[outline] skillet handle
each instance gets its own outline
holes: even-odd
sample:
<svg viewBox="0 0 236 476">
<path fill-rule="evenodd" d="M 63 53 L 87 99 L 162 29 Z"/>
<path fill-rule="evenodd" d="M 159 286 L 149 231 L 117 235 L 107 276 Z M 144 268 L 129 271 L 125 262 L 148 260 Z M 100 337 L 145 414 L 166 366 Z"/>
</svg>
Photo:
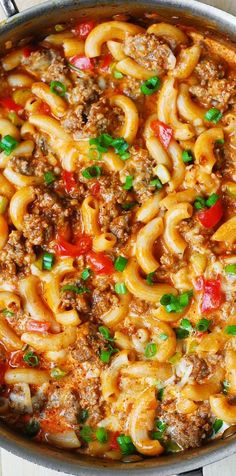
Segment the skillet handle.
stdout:
<svg viewBox="0 0 236 476">
<path fill-rule="evenodd" d="M 0 0 L 0 3 L 7 17 L 9 17 L 13 16 L 19 12 L 17 5 L 16 5 L 14 0 Z"/>
<path fill-rule="evenodd" d="M 182 473 L 176 476 L 203 476 L 203 472 L 202 468 L 197 469 L 192 471 Z"/>
</svg>

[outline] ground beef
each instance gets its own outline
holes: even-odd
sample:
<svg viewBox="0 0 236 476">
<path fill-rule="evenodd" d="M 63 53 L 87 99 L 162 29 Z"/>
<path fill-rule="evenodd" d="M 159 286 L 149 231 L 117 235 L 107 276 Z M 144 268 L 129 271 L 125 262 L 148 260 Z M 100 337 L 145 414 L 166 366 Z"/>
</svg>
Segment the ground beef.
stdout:
<svg viewBox="0 0 236 476">
<path fill-rule="evenodd" d="M 191 378 L 196 382 L 200 384 L 204 382 L 206 378 L 208 378 L 211 372 L 211 370 L 208 365 L 206 361 L 202 358 L 198 358 L 197 354 L 193 354 L 185 357 L 184 360 L 187 364 L 188 365 L 192 365 L 192 371 L 190 377 Z"/>
<path fill-rule="evenodd" d="M 68 74 L 68 70 L 65 64 L 64 58 L 56 51 L 52 49 L 46 49 L 48 50 L 35 51 L 30 54 L 29 57 L 23 57 L 22 63 L 25 67 L 28 72 L 37 78 L 43 80 L 41 81 L 50 82 L 56 80 L 68 85 L 68 79 L 66 75 Z"/>
<path fill-rule="evenodd" d="M 24 216 L 23 231 L 24 237 L 28 239 L 32 245 L 42 245 L 48 240 L 52 239 L 53 228 L 49 225 L 48 221 L 40 216 L 36 216 L 33 214 L 27 214 Z"/>
<path fill-rule="evenodd" d="M 15 230 L 10 232 L 8 240 L 4 248 L 0 252 L 0 266 L 1 276 L 3 280 L 9 280 L 14 279 L 17 274 L 19 278 L 23 277 L 30 272 L 30 267 L 31 263 L 35 260 L 35 256 L 33 250 L 32 245 L 29 241 L 25 239 L 21 231 Z"/>
<path fill-rule="evenodd" d="M 77 77 L 75 86 L 68 94 L 68 99 L 71 104 L 75 106 L 83 104 L 82 105 L 92 104 L 98 101 L 100 95 L 102 91 L 98 85 L 94 78 L 87 75 L 87 76 L 81 78 Z"/>
<path fill-rule="evenodd" d="M 114 234 L 121 244 L 125 244 L 127 241 L 129 237 L 131 228 L 131 214 L 129 213 L 125 213 L 122 215 L 120 215 L 116 217 L 111 221 L 110 226 L 110 231 Z"/>
<path fill-rule="evenodd" d="M 150 307 L 150 303 L 149 303 L 146 301 L 140 299 L 133 296 L 130 304 L 129 309 L 130 315 L 135 316 L 141 317 L 142 316 L 149 311 Z"/>
<path fill-rule="evenodd" d="M 78 105 L 74 111 L 70 110 L 67 111 L 67 112 L 64 116 L 61 122 L 62 126 L 69 131 L 74 133 L 75 132 L 79 133 L 79 131 L 82 131 L 82 127 L 84 126 L 83 111 L 84 108 L 83 105 Z"/>
<path fill-rule="evenodd" d="M 115 135 L 122 123 L 124 117 L 121 109 L 115 107 L 111 107 L 109 100 L 103 96 L 99 101 L 92 104 L 90 109 L 86 114 L 86 123 L 83 130 L 83 134 L 87 137 L 88 136 L 96 137 L 101 134 L 106 132 Z"/>
<path fill-rule="evenodd" d="M 123 169 L 121 173 L 121 177 L 125 182 L 125 178 L 128 174 L 134 177 L 133 184 L 133 189 L 140 205 L 150 198 L 155 190 L 155 188 L 150 186 L 150 182 L 154 175 L 153 169 L 156 165 L 153 159 L 149 155 L 148 151 L 138 146 L 134 146 L 129 149 L 130 154 L 130 158 Z"/>
<path fill-rule="evenodd" d="M 132 99 L 143 103 L 144 101 L 144 96 L 140 89 L 141 81 L 137 79 L 130 76 L 125 76 L 125 77 L 122 82 L 122 86 L 123 94 L 124 94 Z"/>
<path fill-rule="evenodd" d="M 206 84 L 207 81 L 212 80 L 221 79 L 224 77 L 225 73 L 224 67 L 222 63 L 223 62 L 213 60 L 212 58 L 203 58 L 197 65 L 195 69 L 195 73 L 196 73 L 201 82 L 201 85 Z"/>
<path fill-rule="evenodd" d="M 189 90 L 193 95 L 203 106 L 208 107 L 216 107 L 223 111 L 225 110 L 234 102 L 236 93 L 236 80 L 234 79 L 228 80 L 224 78 L 222 79 L 217 79 L 209 80 L 204 86 L 200 85 L 190 86 Z"/>
<path fill-rule="evenodd" d="M 120 181 L 119 174 L 113 173 L 102 176 L 99 181 L 100 183 L 100 195 L 103 200 L 100 204 L 99 211 L 99 220 L 102 232 L 106 232 L 110 231 L 116 235 L 118 239 L 124 239 L 123 233 L 121 233 L 116 229 L 117 225 L 121 225 L 125 226 L 127 229 L 127 218 L 123 219 L 121 205 L 127 201 L 128 194 L 123 188 Z M 120 224 L 123 220 L 123 225 Z"/>
<path fill-rule="evenodd" d="M 10 159 L 10 165 L 13 169 L 14 171 L 23 175 L 30 176 L 35 175 L 35 173 L 31 160 L 26 158 L 27 157 L 12 157 L 14 158 Z"/>
<path fill-rule="evenodd" d="M 164 41 L 159 39 L 153 34 L 138 34 L 134 36 L 127 36 L 124 43 L 124 51 L 126 55 L 131 57 L 139 64 L 145 68 L 149 70 L 157 71 L 160 74 L 167 70 L 171 70 L 175 67 L 176 59 L 170 48 Z"/>
<path fill-rule="evenodd" d="M 75 278 L 66 277 L 62 283 L 62 287 L 66 285 L 71 285 L 75 286 L 79 288 L 87 286 L 86 287 L 88 291 L 82 294 L 78 294 L 74 292 L 69 290 L 61 292 L 61 298 L 60 307 L 65 310 L 76 309 L 80 313 L 86 314 L 90 311 L 91 303 L 90 305 L 91 298 L 91 294 L 89 291 L 89 287 L 88 285 L 90 280 L 86 280 L 86 284 L 85 282 Z"/>
<path fill-rule="evenodd" d="M 77 424 L 79 420 L 77 420 L 80 409 L 79 397 L 77 391 L 76 393 L 70 383 L 70 377 L 64 378 L 62 384 L 58 382 L 51 387 L 49 397 L 46 405 L 45 406 L 45 411 L 50 413 L 52 409 L 59 409 L 61 417 L 65 418 L 66 421 L 70 424 Z"/>
<path fill-rule="evenodd" d="M 194 414 L 180 414 L 174 410 L 174 405 L 167 403 L 162 403 L 158 410 L 158 417 L 167 424 L 166 436 L 170 437 L 174 441 L 183 449 L 193 448 L 201 446 L 203 441 L 212 432 L 212 424 L 210 418 L 210 412 L 209 405 L 205 404 L 201 405 Z"/>
<path fill-rule="evenodd" d="M 91 313 L 93 317 L 97 320 L 106 312 L 110 309 L 119 305 L 119 300 L 118 296 L 114 291 L 114 286 L 111 282 L 109 276 L 95 276 L 93 280 L 93 284 L 94 288 L 92 299 L 92 308 Z"/>
</svg>

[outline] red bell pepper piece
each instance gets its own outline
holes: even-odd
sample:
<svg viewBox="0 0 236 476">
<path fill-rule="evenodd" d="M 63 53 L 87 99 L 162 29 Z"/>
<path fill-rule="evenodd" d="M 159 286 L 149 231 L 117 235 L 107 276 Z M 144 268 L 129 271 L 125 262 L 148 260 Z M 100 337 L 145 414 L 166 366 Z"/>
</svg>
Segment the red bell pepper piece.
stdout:
<svg viewBox="0 0 236 476">
<path fill-rule="evenodd" d="M 105 55 L 102 59 L 101 65 L 99 67 L 100 70 L 104 72 L 108 71 L 109 69 L 110 64 L 112 63 L 113 59 L 112 55 L 109 53 Z"/>
<path fill-rule="evenodd" d="M 22 52 L 24 57 L 29 57 L 32 51 L 32 49 L 26 46 L 26 47 L 23 48 Z"/>
<path fill-rule="evenodd" d="M 223 295 L 221 289 L 221 282 L 219 277 L 216 279 L 207 279 L 209 280 L 204 279 L 203 293 L 201 307 L 201 311 L 204 313 L 216 310 L 220 307 L 222 301 Z"/>
<path fill-rule="evenodd" d="M 14 351 L 10 353 L 9 366 L 13 368 L 21 367 L 25 367 L 25 364 L 23 359 L 23 355 L 24 355 L 23 351 L 19 350 L 18 351 Z"/>
<path fill-rule="evenodd" d="M 37 109 L 37 112 L 40 114 L 46 115 L 50 115 L 51 114 L 51 110 L 49 106 L 44 102 L 43 102 L 41 103 L 40 103 Z"/>
<path fill-rule="evenodd" d="M 92 239 L 89 235 L 83 234 L 81 234 L 77 239 L 75 244 L 72 244 L 67 241 L 61 236 L 58 237 L 55 248 L 56 248 L 56 253 L 61 256 L 68 256 L 75 257 L 80 256 L 86 254 L 91 250 L 92 246 Z"/>
<path fill-rule="evenodd" d="M 85 56 L 77 55 L 75 55 L 69 59 L 69 63 L 70 63 L 80 70 L 88 70 L 90 71 L 94 69 L 94 63 L 93 58 L 89 58 Z"/>
<path fill-rule="evenodd" d="M 86 39 L 89 34 L 94 27 L 95 27 L 95 23 L 92 21 L 86 21 L 88 22 L 83 22 L 76 25 L 74 29 L 74 33 L 79 36 L 82 40 Z"/>
<path fill-rule="evenodd" d="M 114 267 L 111 258 L 104 253 L 102 252 L 98 252 L 98 253 L 91 251 L 87 256 L 89 264 L 92 270 L 96 273 L 102 275 L 109 275 L 113 273 L 114 271 Z"/>
<path fill-rule="evenodd" d="M 23 107 L 15 103 L 13 99 L 11 97 L 7 97 L 5 98 L 1 98 L 0 100 L 0 104 L 6 109 L 10 112 L 15 111 L 13 112 L 17 112 L 16 113 L 23 109 Z"/>
<path fill-rule="evenodd" d="M 65 190 L 67 193 L 71 193 L 73 191 L 77 188 L 77 183 L 75 179 L 74 173 L 73 172 L 69 172 L 65 170 L 62 173 L 62 178 L 64 183 L 65 189 Z"/>
<path fill-rule="evenodd" d="M 44 321 L 29 320 L 26 325 L 26 329 L 29 333 L 30 331 L 35 332 L 46 333 L 49 329 L 51 325 L 50 322 Z"/>
<path fill-rule="evenodd" d="M 91 185 L 91 189 L 90 189 L 93 196 L 96 197 L 99 195 L 100 191 L 100 183 L 97 181 L 96 181 Z"/>
<path fill-rule="evenodd" d="M 117 451 L 121 449 L 120 448 L 119 444 L 117 440 L 117 437 L 120 436 L 120 432 L 113 432 L 110 437 L 110 442 L 109 440 L 110 445 L 110 449 Z"/>
<path fill-rule="evenodd" d="M 153 120 L 151 123 L 151 127 L 154 132 L 154 133 L 158 139 L 159 139 L 163 146 L 167 149 L 173 136 L 173 130 L 171 127 L 164 123 L 158 120 Z"/>
<path fill-rule="evenodd" d="M 208 209 L 203 210 L 199 212 L 198 213 L 197 215 L 200 222 L 205 228 L 210 228 L 215 226 L 221 219 L 223 215 L 223 208 L 222 203 L 220 199 L 218 199 L 216 203 L 211 207 Z"/>
</svg>

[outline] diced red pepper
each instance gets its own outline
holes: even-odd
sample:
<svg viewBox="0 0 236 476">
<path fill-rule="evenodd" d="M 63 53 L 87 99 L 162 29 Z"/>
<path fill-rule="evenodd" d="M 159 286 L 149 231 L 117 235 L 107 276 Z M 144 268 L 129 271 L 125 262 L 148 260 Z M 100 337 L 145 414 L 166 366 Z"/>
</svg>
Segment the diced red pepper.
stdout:
<svg viewBox="0 0 236 476">
<path fill-rule="evenodd" d="M 221 219 L 223 215 L 223 208 L 222 203 L 220 199 L 218 199 L 216 203 L 211 207 L 208 209 L 203 210 L 199 212 L 198 213 L 197 215 L 200 222 L 205 228 L 210 228 L 215 226 Z"/>
<path fill-rule="evenodd" d="M 22 350 L 17 350 L 19 351 L 14 351 L 10 353 L 9 366 L 13 368 L 21 367 L 23 366 L 24 368 L 25 364 L 23 358 L 24 353 L 23 352 Z"/>
<path fill-rule="evenodd" d="M 195 335 L 197 338 L 202 338 L 204 334 L 205 336 L 205 333 L 203 332 L 197 331 L 196 330 Z"/>
<path fill-rule="evenodd" d="M 99 195 L 100 191 L 100 185 L 99 181 L 95 181 L 91 186 L 91 194 L 95 197 L 97 197 Z"/>
<path fill-rule="evenodd" d="M 120 447 L 117 441 L 117 437 L 120 436 L 120 432 L 115 432 L 111 434 L 109 443 L 110 445 L 110 449 L 115 450 L 115 451 L 120 450 Z"/>
<path fill-rule="evenodd" d="M 103 252 L 96 253 L 96 252 L 91 251 L 87 256 L 89 265 L 94 272 L 101 275 L 109 275 L 113 273 L 114 271 L 114 266 L 112 261 L 110 257 L 108 256 Z"/>
<path fill-rule="evenodd" d="M 95 26 L 95 23 L 92 21 L 86 21 L 88 22 L 83 22 L 76 25 L 74 29 L 74 33 L 80 37 L 80 39 L 85 40 L 91 31 Z"/>
<path fill-rule="evenodd" d="M 90 71 L 94 69 L 94 62 L 93 58 L 89 58 L 85 56 L 77 55 L 75 55 L 69 59 L 69 63 L 70 63 L 80 70 L 90 70 Z"/>
<path fill-rule="evenodd" d="M 30 331 L 35 332 L 46 333 L 49 329 L 51 325 L 50 322 L 44 321 L 38 321 L 31 319 L 33 320 L 29 320 L 26 325 L 26 329 L 29 333 Z"/>
<path fill-rule="evenodd" d="M 202 298 L 201 309 L 202 313 L 211 312 L 209 311 L 217 310 L 220 306 L 222 301 L 223 295 L 221 289 L 221 281 L 219 277 L 216 279 L 207 279 L 209 280 L 204 279 L 203 294 Z"/>
<path fill-rule="evenodd" d="M 62 173 L 62 178 L 64 183 L 65 189 L 65 190 L 67 193 L 71 193 L 73 191 L 77 189 L 77 183 L 75 179 L 74 173 L 64 170 Z"/>
<path fill-rule="evenodd" d="M 102 59 L 101 65 L 99 67 L 100 70 L 104 72 L 107 72 L 109 69 L 111 62 L 112 64 L 113 59 L 112 55 L 109 53 L 105 55 Z"/>
<path fill-rule="evenodd" d="M 15 103 L 13 99 L 11 97 L 7 97 L 5 98 L 1 98 L 0 100 L 0 104 L 6 109 L 10 112 L 15 111 L 13 112 L 17 112 L 16 113 L 23 109 L 23 107 Z"/>
<path fill-rule="evenodd" d="M 29 57 L 32 51 L 32 49 L 26 46 L 26 47 L 23 48 L 22 52 L 24 57 Z"/>
<path fill-rule="evenodd" d="M 75 257 L 83 255 L 88 253 L 92 248 L 92 239 L 89 235 L 83 234 L 81 234 L 77 239 L 75 244 L 72 244 L 67 241 L 61 236 L 58 237 L 55 248 L 56 249 L 56 253 L 61 256 L 68 256 Z"/>
<path fill-rule="evenodd" d="M 37 109 L 37 112 L 40 114 L 46 115 L 50 115 L 51 114 L 51 110 L 49 106 L 44 102 L 43 102 L 41 103 L 40 103 Z"/>
<path fill-rule="evenodd" d="M 168 148 L 170 143 L 173 136 L 173 130 L 171 127 L 164 123 L 158 120 L 153 120 L 151 123 L 151 127 L 154 132 L 154 133 L 159 140 L 166 149 Z"/>
</svg>

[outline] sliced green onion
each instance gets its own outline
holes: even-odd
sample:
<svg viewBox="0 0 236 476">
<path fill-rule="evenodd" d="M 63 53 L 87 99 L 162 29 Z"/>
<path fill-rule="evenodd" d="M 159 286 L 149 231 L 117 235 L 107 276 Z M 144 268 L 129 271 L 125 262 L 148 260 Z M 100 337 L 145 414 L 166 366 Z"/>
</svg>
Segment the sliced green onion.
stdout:
<svg viewBox="0 0 236 476">
<path fill-rule="evenodd" d="M 236 325 L 230 325 L 226 327 L 225 328 L 225 332 L 226 334 L 235 336 L 236 334 Z"/>
<path fill-rule="evenodd" d="M 111 144 L 117 154 L 121 156 L 126 152 L 129 147 L 129 145 L 126 140 L 122 137 L 118 137 L 118 138 L 113 139 Z"/>
<path fill-rule="evenodd" d="M 158 400 L 161 401 L 163 400 L 164 392 L 164 388 L 162 388 L 158 390 L 157 397 Z"/>
<path fill-rule="evenodd" d="M 150 286 L 154 284 L 153 282 L 153 278 L 155 274 L 155 271 L 150 273 L 146 276 L 146 281 L 149 286 L 150 284 Z"/>
<path fill-rule="evenodd" d="M 46 252 L 45 252 L 42 257 L 42 269 L 45 270 L 51 270 L 53 266 L 55 259 L 55 258 L 54 254 Z"/>
<path fill-rule="evenodd" d="M 214 434 L 217 434 L 222 427 L 223 425 L 223 421 L 220 419 L 216 419 L 213 424 L 212 429 L 213 427 Z"/>
<path fill-rule="evenodd" d="M 89 159 L 92 160 L 96 160 L 98 161 L 102 159 L 102 153 L 96 148 L 91 147 L 89 150 L 88 155 Z"/>
<path fill-rule="evenodd" d="M 90 268 L 85 268 L 81 274 L 81 279 L 85 281 L 86 280 L 91 276 L 92 272 Z"/>
<path fill-rule="evenodd" d="M 209 328 L 212 322 L 212 320 L 209 320 L 205 318 L 203 318 L 199 320 L 196 325 L 196 330 L 202 332 L 206 332 Z"/>
<path fill-rule="evenodd" d="M 146 358 L 151 358 L 155 356 L 157 352 L 157 347 L 156 343 L 151 342 L 149 343 L 148 343 L 145 349 L 145 353 L 144 354 Z"/>
<path fill-rule="evenodd" d="M 0 142 L 0 148 L 4 150 L 4 153 L 9 156 L 16 147 L 19 143 L 18 141 L 11 136 L 9 135 L 5 135 Z"/>
<path fill-rule="evenodd" d="M 164 307 L 167 312 L 182 312 L 187 305 L 188 307 L 191 298 L 193 295 L 192 289 L 183 293 L 178 296 L 176 296 L 173 294 L 167 294 L 163 295 L 160 301 L 160 302 Z"/>
<path fill-rule="evenodd" d="M 199 196 L 199 198 L 198 196 L 194 202 L 194 207 L 198 210 L 200 210 L 206 207 L 206 201 L 203 197 Z"/>
<path fill-rule="evenodd" d="M 2 196 L 0 196 L 0 214 L 4 214 L 6 210 L 8 203 L 8 199 L 6 197 Z"/>
<path fill-rule="evenodd" d="M 228 274 L 236 274 L 236 264 L 228 264 L 225 268 L 225 272 Z"/>
<path fill-rule="evenodd" d="M 161 333 L 159 336 L 161 340 L 165 341 L 168 340 L 168 335 L 164 333 Z"/>
<path fill-rule="evenodd" d="M 110 332 L 108 328 L 104 326 L 99 326 L 98 329 L 100 333 L 101 333 L 104 338 L 105 339 L 109 341 L 114 341 L 114 338 L 112 338 Z"/>
<path fill-rule="evenodd" d="M 114 263 L 115 270 L 121 272 L 123 272 L 127 265 L 128 261 L 128 259 L 120 255 L 120 256 L 117 257 Z"/>
<path fill-rule="evenodd" d="M 77 417 L 77 419 L 79 423 L 83 423 L 88 419 L 89 415 L 89 413 L 88 409 L 82 409 L 79 413 Z"/>
<path fill-rule="evenodd" d="M 159 89 L 160 89 L 161 83 L 160 78 L 156 76 L 153 76 L 141 84 L 140 88 L 141 92 L 145 95 L 150 95 L 154 93 Z"/>
<path fill-rule="evenodd" d="M 162 432 L 164 432 L 166 430 L 167 426 L 167 424 L 161 420 L 157 420 L 155 423 L 156 427 Z"/>
<path fill-rule="evenodd" d="M 97 429 L 95 435 L 97 440 L 101 443 L 106 443 L 108 440 L 108 433 L 106 429 L 102 427 L 101 427 Z"/>
<path fill-rule="evenodd" d="M 114 70 L 113 75 L 115 79 L 120 79 L 124 77 L 124 76 L 120 71 L 116 70 Z"/>
<path fill-rule="evenodd" d="M 188 320 L 190 319 L 185 318 L 183 319 L 182 319 L 180 323 L 180 327 L 184 329 L 189 331 L 189 332 L 193 330 L 193 328 L 190 321 Z"/>
<path fill-rule="evenodd" d="M 182 153 L 182 159 L 184 163 L 188 163 L 193 161 L 193 156 L 191 150 L 184 150 Z"/>
<path fill-rule="evenodd" d="M 206 201 L 207 208 L 208 206 L 209 208 L 213 206 L 218 200 L 219 199 L 219 195 L 218 195 L 215 193 L 213 193 L 213 195 L 212 193 Z"/>
<path fill-rule="evenodd" d="M 163 188 L 163 184 L 161 182 L 159 178 L 156 178 L 152 180 L 149 185 L 153 187 L 154 187 L 159 190 Z"/>
<path fill-rule="evenodd" d="M 121 434 L 117 437 L 117 441 L 120 447 L 122 455 L 128 455 L 133 454 L 136 450 L 135 446 L 134 445 L 130 436 Z"/>
<path fill-rule="evenodd" d="M 166 441 L 164 445 L 165 447 L 165 451 L 168 453 L 173 453 L 182 451 L 182 449 L 176 442 L 172 441 L 167 441 L 167 443 Z"/>
<path fill-rule="evenodd" d="M 134 177 L 130 175 L 128 176 L 126 176 L 125 183 L 123 186 L 123 189 L 126 190 L 130 190 L 133 186 L 133 181 Z"/>
<path fill-rule="evenodd" d="M 25 427 L 24 432 L 28 437 L 32 438 L 36 436 L 39 432 L 40 430 L 40 426 L 39 422 L 35 419 L 33 418 L 27 423 Z"/>
<path fill-rule="evenodd" d="M 24 362 L 26 362 L 30 367 L 34 367 L 38 366 L 39 362 L 39 357 L 32 351 L 28 351 L 30 352 L 25 353 L 23 357 Z"/>
<path fill-rule="evenodd" d="M 218 123 L 221 119 L 223 114 L 222 113 L 219 109 L 215 108 L 211 108 L 206 112 L 204 117 L 206 121 L 211 122 L 215 123 L 214 124 Z"/>
<path fill-rule="evenodd" d="M 90 289 L 85 287 L 79 286 L 81 287 L 79 287 L 75 285 L 69 284 L 65 284 L 67 285 L 62 286 L 61 291 L 63 292 L 68 291 L 75 292 L 77 294 L 82 294 L 88 292 L 90 292 Z"/>
<path fill-rule="evenodd" d="M 90 426 L 86 425 L 80 430 L 80 436 L 82 439 L 84 441 L 88 443 L 92 441 L 93 439 L 93 435 L 94 431 L 93 430 Z"/>
<path fill-rule="evenodd" d="M 129 152 L 125 152 L 121 154 L 120 155 L 121 160 L 126 160 L 130 157 L 130 153 Z"/>
<path fill-rule="evenodd" d="M 14 314 L 15 313 L 7 309 L 4 309 L 1 311 L 4 316 L 7 317 L 12 317 Z"/>
<path fill-rule="evenodd" d="M 118 352 L 118 349 L 113 348 L 110 344 L 108 349 L 104 349 L 100 351 L 100 360 L 104 363 L 109 363 L 110 359 L 113 354 Z"/>
<path fill-rule="evenodd" d="M 117 294 L 121 294 L 123 295 L 127 293 L 127 289 L 125 283 L 116 283 L 114 287 L 115 291 Z"/>
<path fill-rule="evenodd" d="M 127 203 L 123 203 L 121 206 L 123 210 L 130 210 L 136 206 L 137 204 L 137 202 L 125 202 Z"/>
<path fill-rule="evenodd" d="M 65 30 L 65 26 L 61 24 L 58 24 L 54 26 L 55 30 L 55 31 L 60 32 Z"/>
<path fill-rule="evenodd" d="M 163 436 L 163 432 L 159 431 L 153 431 L 151 434 L 151 438 L 154 440 L 162 440 Z"/>
<path fill-rule="evenodd" d="M 62 97 L 65 96 L 67 89 L 66 85 L 59 81 L 51 81 L 50 86 L 50 91 L 55 94 Z"/>
<path fill-rule="evenodd" d="M 217 144 L 223 145 L 225 142 L 225 140 L 223 139 L 217 139 L 216 141 L 216 145 Z"/>
<path fill-rule="evenodd" d="M 189 335 L 189 331 L 180 327 L 174 329 L 177 339 L 179 339 L 179 340 L 187 338 Z"/>
<path fill-rule="evenodd" d="M 66 372 L 57 367 L 55 368 L 53 368 L 50 373 L 51 377 L 57 380 L 61 379 L 62 378 L 66 375 Z"/>
<path fill-rule="evenodd" d="M 44 180 L 47 185 L 49 185 L 53 183 L 56 179 L 55 175 L 50 171 L 48 171 L 44 173 Z"/>
<path fill-rule="evenodd" d="M 97 178 L 101 176 L 102 168 L 98 166 L 90 166 L 82 171 L 82 174 L 84 178 L 89 179 Z"/>
<path fill-rule="evenodd" d="M 107 152 L 109 147 L 113 147 L 115 151 L 120 157 L 123 161 L 124 160 L 128 159 L 130 155 L 127 151 L 129 147 L 129 145 L 125 139 L 121 137 L 115 138 L 114 138 L 109 134 L 104 133 L 99 136 L 95 138 L 93 138 L 89 140 L 89 144 L 95 146 L 99 152 Z"/>
<path fill-rule="evenodd" d="M 229 390 L 230 386 L 229 382 L 226 380 L 225 379 L 222 383 L 222 388 L 223 394 L 227 395 Z"/>
</svg>

